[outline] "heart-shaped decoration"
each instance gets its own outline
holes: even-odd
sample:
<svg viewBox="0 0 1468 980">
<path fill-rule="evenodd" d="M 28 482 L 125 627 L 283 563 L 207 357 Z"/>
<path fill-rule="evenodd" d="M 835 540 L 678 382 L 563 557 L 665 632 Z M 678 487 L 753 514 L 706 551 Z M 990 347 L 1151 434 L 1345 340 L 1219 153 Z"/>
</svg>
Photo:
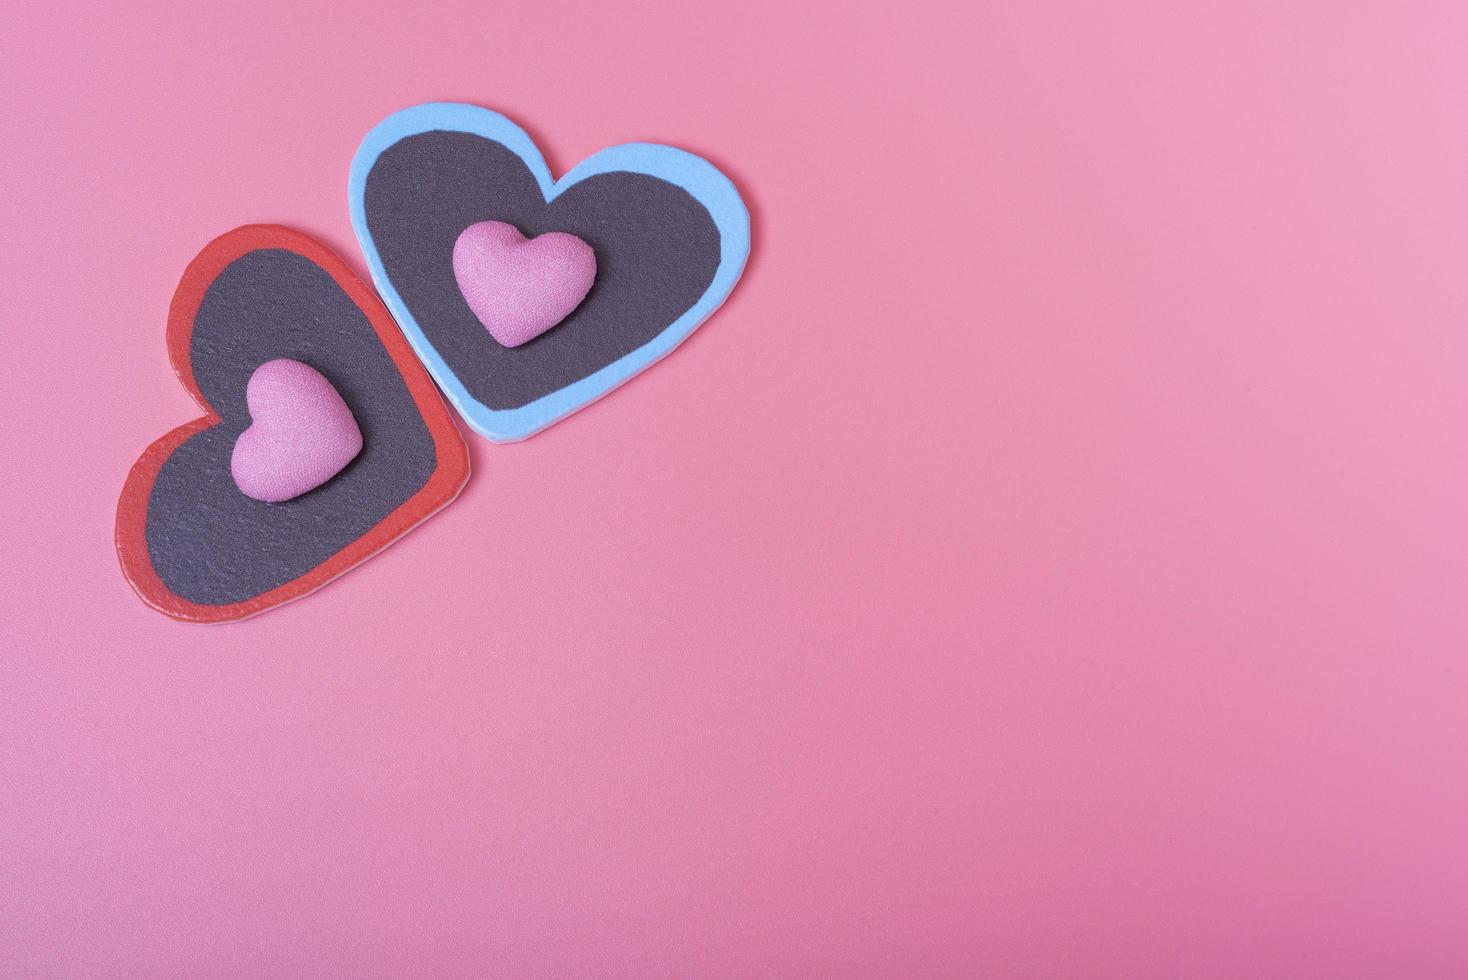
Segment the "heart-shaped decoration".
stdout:
<svg viewBox="0 0 1468 980">
<path fill-rule="evenodd" d="M 456 238 L 452 258 L 454 274 L 460 290 L 473 313 L 499 343 L 512 348 L 528 342 L 559 323 L 579 305 L 590 290 L 596 275 L 595 253 L 585 241 L 567 232 L 547 232 L 529 240 L 510 223 L 486 220 L 470 225 Z"/>
<path fill-rule="evenodd" d="M 673 147 L 646 143 L 619 145 L 594 154 L 557 180 L 526 131 L 497 112 L 465 104 L 437 103 L 413 107 L 388 117 L 365 137 L 353 161 L 349 183 L 353 226 L 379 292 L 428 370 L 471 427 L 496 442 L 523 439 L 606 394 L 668 354 L 721 305 L 740 277 L 749 249 L 749 215 L 734 184 L 708 161 Z M 469 257 L 471 243 L 484 244 L 483 226 L 508 225 L 533 240 L 525 246 L 534 249 L 546 233 L 568 233 L 594 250 L 595 284 L 577 305 L 569 303 L 570 284 L 583 285 L 582 275 L 568 278 L 565 295 L 532 323 L 540 328 L 557 312 L 565 317 L 530 343 L 506 346 L 520 335 L 501 334 L 498 316 L 531 304 L 491 296 L 479 304 L 482 263 Z"/>
<path fill-rule="evenodd" d="M 448 409 L 385 307 L 341 259 L 316 240 L 280 226 L 245 226 L 215 239 L 188 265 L 170 306 L 166 334 L 168 355 L 181 382 L 205 414 L 157 439 L 134 464 L 122 489 L 117 511 L 116 546 L 125 576 L 148 604 L 174 618 L 196 622 L 237 621 L 299 597 L 332 580 L 386 547 L 453 500 L 469 476 L 467 450 Z M 287 504 L 261 504 L 295 495 Z"/>
<path fill-rule="evenodd" d="M 254 499 L 274 503 L 289 500 L 324 484 L 348 465 L 363 448 L 362 434 L 351 411 L 331 382 L 308 364 L 286 358 L 277 358 L 260 365 L 248 379 L 246 397 L 252 423 L 237 439 L 231 457 L 232 475 L 241 492 Z"/>
</svg>

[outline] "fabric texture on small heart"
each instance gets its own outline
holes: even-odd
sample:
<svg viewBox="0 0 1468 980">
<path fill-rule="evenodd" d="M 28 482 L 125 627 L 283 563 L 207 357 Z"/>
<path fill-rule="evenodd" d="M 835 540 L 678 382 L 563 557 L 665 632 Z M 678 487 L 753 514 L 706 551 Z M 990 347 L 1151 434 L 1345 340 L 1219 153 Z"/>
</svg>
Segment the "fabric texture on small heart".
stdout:
<svg viewBox="0 0 1468 980">
<path fill-rule="evenodd" d="M 499 221 L 482 221 L 468 226 L 457 237 L 452 254 L 453 272 L 461 293 L 476 317 L 502 346 L 514 348 L 529 342 L 562 321 L 583 301 L 597 276 L 594 250 L 583 239 L 565 232 L 547 232 L 529 240 L 513 225 Z"/>
<path fill-rule="evenodd" d="M 232 475 L 241 492 L 253 499 L 273 503 L 288 501 L 324 484 L 348 465 L 363 448 L 362 433 L 351 411 L 329 379 L 308 365 L 294 359 L 276 358 L 255 369 L 248 382 L 246 396 L 252 423 L 236 440 L 231 460 Z"/>
</svg>

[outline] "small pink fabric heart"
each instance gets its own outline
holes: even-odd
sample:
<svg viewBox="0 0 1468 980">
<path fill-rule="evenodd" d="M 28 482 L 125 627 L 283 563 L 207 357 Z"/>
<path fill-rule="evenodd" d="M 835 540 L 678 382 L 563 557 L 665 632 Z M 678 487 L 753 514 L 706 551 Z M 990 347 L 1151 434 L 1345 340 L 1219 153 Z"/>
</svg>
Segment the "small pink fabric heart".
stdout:
<svg viewBox="0 0 1468 980">
<path fill-rule="evenodd" d="M 528 342 L 556 325 L 578 306 L 590 290 L 596 275 L 596 254 L 584 240 L 565 232 L 549 232 L 527 240 L 514 225 L 497 221 L 484 221 L 465 227 L 455 242 L 452 261 L 456 281 L 471 310 L 499 344 L 513 348 Z"/>
<path fill-rule="evenodd" d="M 236 440 L 230 465 L 235 483 L 242 492 L 253 499 L 273 503 L 292 499 L 327 482 L 357 456 L 364 442 L 354 416 L 331 382 L 309 365 L 290 359 L 274 359 L 263 364 L 251 374 L 245 394 L 252 423 Z"/>
</svg>

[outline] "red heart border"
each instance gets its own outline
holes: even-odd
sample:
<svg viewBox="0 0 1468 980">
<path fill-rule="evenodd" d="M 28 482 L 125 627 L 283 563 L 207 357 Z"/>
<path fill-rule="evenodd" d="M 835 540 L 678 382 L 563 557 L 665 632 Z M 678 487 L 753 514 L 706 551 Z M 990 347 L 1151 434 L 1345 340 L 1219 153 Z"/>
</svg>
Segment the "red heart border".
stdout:
<svg viewBox="0 0 1468 980">
<path fill-rule="evenodd" d="M 329 247 L 302 233 L 279 225 L 246 225 L 223 234 L 205 246 L 186 268 L 170 305 L 166 333 L 170 363 L 183 386 L 206 415 L 176 428 L 150 445 L 130 469 L 118 504 L 115 541 L 124 576 L 147 604 L 173 618 L 191 622 L 215 623 L 243 619 L 308 594 L 367 559 L 454 500 L 469 477 L 469 459 L 466 445 L 437 389 L 382 302 Z M 367 317 L 405 383 L 434 441 L 437 465 L 424 486 L 362 536 L 305 574 L 246 601 L 222 605 L 197 604 L 169 590 L 153 567 L 146 540 L 147 505 L 157 475 L 174 450 L 193 435 L 222 422 L 203 396 L 192 373 L 190 346 L 194 322 L 206 290 L 229 264 L 254 250 L 283 248 L 321 266 Z"/>
</svg>

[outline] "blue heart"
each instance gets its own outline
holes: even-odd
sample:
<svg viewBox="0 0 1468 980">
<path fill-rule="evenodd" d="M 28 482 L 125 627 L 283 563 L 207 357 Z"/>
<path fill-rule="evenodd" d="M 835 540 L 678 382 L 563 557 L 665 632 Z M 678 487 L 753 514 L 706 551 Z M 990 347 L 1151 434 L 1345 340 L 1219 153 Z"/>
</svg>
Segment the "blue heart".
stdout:
<svg viewBox="0 0 1468 980">
<path fill-rule="evenodd" d="M 376 287 L 418 355 L 470 427 L 493 441 L 513 441 L 529 436 L 599 398 L 669 353 L 722 304 L 741 274 L 749 251 L 749 216 L 735 185 L 710 163 L 690 153 L 660 144 L 634 143 L 610 147 L 586 159 L 558 181 L 553 179 L 538 149 L 525 131 L 502 115 L 480 107 L 457 103 L 429 103 L 394 113 L 369 132 L 352 160 L 349 186 L 352 222 Z M 368 177 L 380 156 L 402 140 L 430 132 L 468 133 L 496 143 L 513 152 L 533 175 L 547 204 L 582 180 L 604 173 L 644 174 L 679 187 L 706 209 L 719 235 L 717 267 L 701 295 L 675 319 L 647 341 L 591 372 L 514 408 L 492 408 L 476 397 L 436 348 L 390 278 L 368 227 L 365 201 Z"/>
</svg>

